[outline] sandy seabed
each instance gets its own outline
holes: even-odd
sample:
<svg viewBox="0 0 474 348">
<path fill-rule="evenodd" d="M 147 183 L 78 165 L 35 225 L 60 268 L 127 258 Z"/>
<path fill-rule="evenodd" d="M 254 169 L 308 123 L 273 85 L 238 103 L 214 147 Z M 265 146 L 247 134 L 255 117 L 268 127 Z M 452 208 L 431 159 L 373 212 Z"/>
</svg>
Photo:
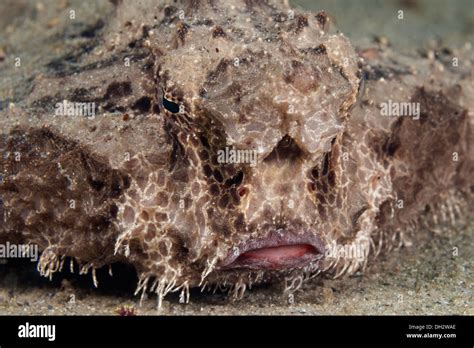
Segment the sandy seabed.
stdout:
<svg viewBox="0 0 474 348">
<path fill-rule="evenodd" d="M 389 315 L 393 314 L 422 315 L 473 315 L 474 253 L 473 223 L 459 232 L 441 236 L 426 232 L 408 248 L 403 248 L 375 260 L 366 272 L 341 279 L 315 279 L 307 283 L 295 293 L 292 304 L 278 284 L 262 286 L 248 290 L 242 300 L 232 301 L 223 293 L 218 291 L 214 294 L 192 290 L 190 304 L 179 304 L 179 295 L 173 294 L 165 298 L 161 311 L 157 310 L 156 294 L 148 294 L 140 308 L 138 296 L 133 296 L 133 286 L 136 282 L 133 271 L 116 265 L 112 279 L 105 269 L 98 273 L 99 289 L 94 288 L 91 275 L 73 275 L 68 271 L 56 274 L 52 282 L 40 276 L 31 262 L 16 262 L 8 268 L 4 264 L 0 269 L 0 314 L 15 315 L 23 314 L 42 315 L 117 315 L 117 310 L 123 306 L 133 307 L 137 315 L 248 315 Z"/>
<path fill-rule="evenodd" d="M 170 295 L 164 300 L 162 309 L 158 312 L 156 296 L 150 293 L 144 300 L 142 306 L 138 306 L 139 298 L 133 294 L 136 277 L 133 271 L 117 265 L 112 279 L 105 269 L 98 274 L 99 288 L 95 290 L 90 274 L 83 276 L 73 275 L 66 271 L 56 274 L 52 281 L 39 277 L 34 263 L 10 260 L 0 265 L 0 315 L 36 314 L 41 315 L 117 315 L 117 308 L 130 305 L 138 315 L 201 315 L 216 314 L 309 315 L 404 314 L 425 315 L 440 314 L 473 315 L 474 253 L 474 222 L 457 232 L 440 235 L 421 230 L 412 246 L 382 256 L 372 263 L 365 272 L 341 279 L 313 279 L 296 292 L 292 304 L 279 285 L 260 286 L 247 292 L 241 301 L 231 301 L 222 293 L 208 294 L 193 290 L 190 304 L 180 304 L 178 295 Z M 311 9 L 327 8 L 336 19 L 338 27 L 356 43 L 362 38 L 371 38 L 375 33 L 385 35 L 392 41 L 402 38 L 393 45 L 415 50 L 425 42 L 442 36 L 449 45 L 456 47 L 473 40 L 474 9 L 471 1 L 457 1 L 455 7 L 451 1 L 392 1 L 376 6 L 377 1 L 357 1 L 357 5 L 336 1 L 300 1 L 299 4 Z M 25 77 L 56 57 L 61 57 L 72 46 L 82 44 L 75 39 L 71 42 L 58 41 L 56 34 L 65 32 L 64 23 L 57 17 L 71 5 L 84 15 L 86 22 L 93 23 L 110 11 L 109 2 L 87 2 L 75 1 L 35 2 L 6 0 L 0 4 L 0 56 L 22 52 L 24 59 L 25 76 L 13 75 L 11 69 L 0 67 L 2 100 L 28 93 Z M 406 7 L 407 22 L 401 27 L 396 21 L 386 20 L 402 5 Z M 70 36 L 84 28 L 79 24 L 68 30 Z"/>
</svg>

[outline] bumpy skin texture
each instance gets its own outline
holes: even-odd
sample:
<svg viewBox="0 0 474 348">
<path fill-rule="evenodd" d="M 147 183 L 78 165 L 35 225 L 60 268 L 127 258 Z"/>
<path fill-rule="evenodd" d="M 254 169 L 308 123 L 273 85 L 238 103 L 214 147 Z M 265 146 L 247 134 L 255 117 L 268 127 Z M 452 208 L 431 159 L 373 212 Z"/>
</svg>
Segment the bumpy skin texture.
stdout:
<svg viewBox="0 0 474 348">
<path fill-rule="evenodd" d="M 31 93 L 12 108 L 1 110 L 1 147 L 4 154 L 0 168 L 5 179 L 0 188 L 6 218 L 0 224 L 0 240 L 35 243 L 43 250 L 38 269 L 47 277 L 62 268 L 67 256 L 73 258 L 85 272 L 116 262 L 132 263 L 140 276 L 137 291 L 155 290 L 160 298 L 170 291 L 182 290 L 185 300 L 189 287 L 226 283 L 237 297 L 252 283 L 286 278 L 289 290 L 298 286 L 303 279 L 321 273 L 337 276 L 361 270 L 379 251 L 407 244 L 420 223 L 430 223 L 435 231 L 444 222 L 462 218 L 472 199 L 474 150 L 471 138 L 473 118 L 472 50 L 448 52 L 436 57 L 398 55 L 385 46 L 353 49 L 347 37 L 329 30 L 326 13 L 302 13 L 277 2 L 217 1 L 119 2 L 114 14 L 96 35 L 101 51 L 82 54 L 75 64 L 52 65 L 51 76 L 36 76 Z M 260 264 L 236 264 L 237 257 L 252 249 L 291 244 L 313 245 L 313 253 L 298 262 L 276 269 Z M 54 116 L 54 105 L 65 99 L 71 102 L 94 102 L 102 108 L 94 120 L 78 117 Z M 389 100 L 421 103 L 420 120 L 403 117 L 381 117 L 380 104 Z M 217 152 L 226 147 L 257 150 L 257 165 L 217 163 Z M 367 242 L 369 253 L 362 258 L 326 257 L 329 246 L 356 246 Z M 461 64 L 454 68 L 450 60 L 455 54 Z M 169 112 L 171 101 L 182 109 Z"/>
</svg>

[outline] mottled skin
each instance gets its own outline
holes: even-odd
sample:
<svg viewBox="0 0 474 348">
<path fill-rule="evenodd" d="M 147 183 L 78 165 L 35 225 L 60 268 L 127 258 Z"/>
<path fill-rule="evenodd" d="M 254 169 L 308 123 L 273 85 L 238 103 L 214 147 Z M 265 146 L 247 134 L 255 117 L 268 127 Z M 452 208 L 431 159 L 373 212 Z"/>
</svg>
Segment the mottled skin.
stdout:
<svg viewBox="0 0 474 348">
<path fill-rule="evenodd" d="M 35 243 L 43 250 L 38 270 L 48 277 L 61 268 L 67 256 L 77 261 L 83 273 L 118 261 L 133 264 L 141 278 L 136 292 L 151 289 L 161 297 L 171 291 L 181 290 L 185 301 L 191 287 L 226 283 L 238 298 L 250 283 L 286 279 L 289 291 L 298 287 L 302 280 L 321 272 L 335 276 L 363 269 L 369 258 L 383 250 L 407 244 L 420 223 L 429 223 L 435 231 L 442 222 L 462 218 L 472 199 L 474 149 L 470 135 L 473 124 L 472 50 L 456 51 L 460 66 L 451 66 L 451 52 L 439 57 L 399 56 L 386 47 L 360 48 L 357 54 L 346 37 L 330 30 L 326 13 L 302 13 L 277 2 L 213 1 L 126 2 L 117 4 L 116 13 L 97 34 L 99 50 L 82 55 L 79 64 L 52 66 L 50 76 L 36 76 L 31 93 L 14 107 L 1 111 L 2 134 L 0 140 L 2 151 L 22 154 L 20 160 L 4 155 L 0 169 L 7 179 L 0 187 L 6 218 L 0 226 L 0 240 Z M 315 247 L 311 256 L 275 269 L 261 264 L 246 265 L 236 262 L 238 256 L 251 249 L 293 243 L 307 243 Z M 54 117 L 54 105 L 61 100 L 94 102 L 102 108 L 95 119 Z M 380 116 L 379 104 L 388 100 L 420 102 L 421 119 Z M 217 151 L 227 146 L 258 151 L 258 165 L 217 163 Z M 361 259 L 325 257 L 325 252 L 333 242 L 340 246 L 367 244 L 370 253 Z"/>
</svg>

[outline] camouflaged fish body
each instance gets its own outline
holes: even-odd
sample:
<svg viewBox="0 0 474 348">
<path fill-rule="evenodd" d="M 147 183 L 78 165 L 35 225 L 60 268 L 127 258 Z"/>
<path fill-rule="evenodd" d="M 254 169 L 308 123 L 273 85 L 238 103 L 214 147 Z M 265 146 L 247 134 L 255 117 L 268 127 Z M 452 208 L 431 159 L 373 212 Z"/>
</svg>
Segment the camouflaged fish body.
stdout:
<svg viewBox="0 0 474 348">
<path fill-rule="evenodd" d="M 190 287 L 225 284 L 238 298 L 251 283 L 286 279 L 290 292 L 305 279 L 321 273 L 337 276 L 356 272 L 381 251 L 407 244 L 421 223 L 436 231 L 443 224 L 464 217 L 472 199 L 474 151 L 471 138 L 473 115 L 472 51 L 469 47 L 431 57 L 401 55 L 381 45 L 355 51 L 346 37 L 330 29 L 326 13 L 304 13 L 275 2 L 231 1 L 191 1 L 118 3 L 115 13 L 95 35 L 99 44 L 91 53 L 82 53 L 76 63 L 50 67 L 51 73 L 35 77 L 29 94 L 1 113 L 2 183 L 0 190 L 5 218 L 0 228 L 0 240 L 35 243 L 43 250 L 38 270 L 48 277 L 63 267 L 65 261 L 74 260 L 85 273 L 116 262 L 132 264 L 140 275 L 137 291 L 155 290 L 160 300 L 167 292 L 180 290 L 185 301 Z M 221 151 L 255 155 L 255 161 L 219 161 Z M 382 108 L 400 104 L 413 107 L 410 115 L 383 115 Z M 94 112 L 78 116 L 67 112 L 69 105 L 84 105 L 94 106 Z M 453 56 L 460 62 L 453 67 Z"/>
</svg>

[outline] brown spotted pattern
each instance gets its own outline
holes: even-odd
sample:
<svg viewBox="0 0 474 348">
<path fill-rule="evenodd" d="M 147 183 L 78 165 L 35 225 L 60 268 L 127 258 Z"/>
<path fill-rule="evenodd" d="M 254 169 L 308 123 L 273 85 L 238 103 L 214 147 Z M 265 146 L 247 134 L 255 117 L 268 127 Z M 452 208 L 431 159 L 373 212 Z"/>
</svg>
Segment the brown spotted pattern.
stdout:
<svg viewBox="0 0 474 348">
<path fill-rule="evenodd" d="M 370 255 L 377 255 L 382 249 L 409 244 L 410 233 L 420 221 L 460 218 L 472 192 L 473 147 L 469 135 L 472 128 L 472 59 L 465 58 L 463 69 L 441 69 L 442 63 L 428 58 L 398 56 L 387 49 L 371 59 L 359 58 L 346 37 L 331 29 L 327 13 L 303 13 L 274 1 L 208 1 L 122 2 L 100 34 L 104 48 L 99 59 L 87 55 L 81 68 L 55 76 L 36 78 L 32 93 L 15 109 L 2 111 L 2 150 L 22 153 L 25 160 L 15 161 L 12 155 L 1 160 L 1 171 L 9 180 L 0 189 L 8 218 L 0 227 L 0 239 L 23 240 L 40 245 L 43 252 L 38 269 L 47 276 L 62 268 L 67 256 L 80 265 L 83 272 L 119 261 L 133 264 L 140 276 L 137 292 L 155 291 L 161 298 L 171 291 L 181 290 L 185 302 L 191 286 L 226 285 L 239 297 L 251 283 L 284 278 L 294 290 L 302 280 L 323 272 L 336 276 L 364 268 Z M 303 267 L 276 271 L 224 270 L 219 266 L 240 244 L 263 238 L 277 231 L 299 235 L 317 235 L 328 251 L 332 247 L 366 246 L 368 253 L 361 258 L 324 255 Z M 100 116 L 93 120 L 51 118 L 53 104 L 62 100 L 96 102 L 100 107 Z M 421 103 L 420 119 L 381 116 L 379 105 L 389 99 Z M 218 153 L 226 148 L 256 152 L 256 163 L 218 163 Z M 393 60 L 407 69 L 393 73 Z M 72 198 L 78 203 L 74 209 L 67 205 Z M 469 57 L 469 52 L 458 52 L 461 57 Z M 95 58 L 104 64 L 90 65 Z M 461 160 L 451 160 L 454 152 Z"/>
</svg>

